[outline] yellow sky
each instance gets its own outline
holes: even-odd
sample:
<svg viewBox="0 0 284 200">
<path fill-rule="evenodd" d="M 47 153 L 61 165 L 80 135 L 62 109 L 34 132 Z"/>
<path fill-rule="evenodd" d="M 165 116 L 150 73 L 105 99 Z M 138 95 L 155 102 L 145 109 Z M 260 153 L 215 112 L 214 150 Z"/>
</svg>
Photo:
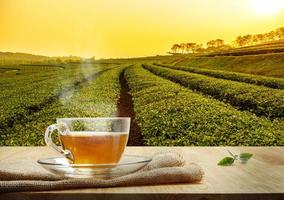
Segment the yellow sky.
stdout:
<svg viewBox="0 0 284 200">
<path fill-rule="evenodd" d="M 144 56 L 148 55 L 165 54 L 170 48 L 173 43 L 187 42 L 191 41 L 201 43 L 205 43 L 211 39 L 221 38 L 228 42 L 232 41 L 237 35 L 249 33 L 262 33 L 284 26 L 284 0 L 166 0 L 0 0 L 0 51 L 24 52 L 47 55 L 65 55 L 94 56 L 98 58 Z"/>
</svg>

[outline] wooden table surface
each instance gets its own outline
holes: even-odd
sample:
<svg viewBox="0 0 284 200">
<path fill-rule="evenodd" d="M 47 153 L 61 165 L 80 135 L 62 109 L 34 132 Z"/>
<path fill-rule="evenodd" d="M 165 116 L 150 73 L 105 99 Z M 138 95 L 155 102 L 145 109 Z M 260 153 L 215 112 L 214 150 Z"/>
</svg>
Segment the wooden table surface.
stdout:
<svg viewBox="0 0 284 200">
<path fill-rule="evenodd" d="M 43 192 L 28 192 L 0 194 L 0 199 L 15 199 L 19 198 L 30 199 L 34 199 L 39 197 L 42 199 L 139 199 L 238 199 L 284 199 L 284 147 L 127 147 L 126 154 L 137 154 L 150 156 L 159 151 L 176 151 L 182 154 L 188 162 L 194 162 L 200 165 L 204 169 L 205 175 L 203 181 L 198 184 L 181 184 L 152 186 L 124 187 L 97 189 L 85 189 Z M 36 165 L 36 159 L 59 155 L 46 147 L 0 147 L 0 167 L 9 164 L 14 170 L 22 166 L 13 166 L 14 162 L 21 160 L 24 162 L 28 161 Z M 227 149 L 230 149 L 233 153 L 238 154 L 242 152 L 249 152 L 254 154 L 250 161 L 246 164 L 242 164 L 238 162 L 232 166 L 226 167 L 218 166 L 217 163 L 221 158 L 228 155 Z"/>
</svg>

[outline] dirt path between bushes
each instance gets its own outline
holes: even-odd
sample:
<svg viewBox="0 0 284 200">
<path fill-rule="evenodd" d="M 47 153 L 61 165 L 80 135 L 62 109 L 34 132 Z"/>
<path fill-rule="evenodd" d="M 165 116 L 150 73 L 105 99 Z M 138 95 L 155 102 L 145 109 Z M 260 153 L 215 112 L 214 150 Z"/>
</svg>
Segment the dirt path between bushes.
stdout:
<svg viewBox="0 0 284 200">
<path fill-rule="evenodd" d="M 125 78 L 125 72 L 124 69 L 120 75 L 119 79 L 121 87 L 120 97 L 117 105 L 118 109 L 118 116 L 121 117 L 131 117 L 131 123 L 129 137 L 127 145 L 130 146 L 144 146 L 143 139 L 140 128 L 135 121 L 135 114 L 133 106 L 133 102 L 131 94 L 129 92 L 129 87 L 126 79 Z"/>
</svg>

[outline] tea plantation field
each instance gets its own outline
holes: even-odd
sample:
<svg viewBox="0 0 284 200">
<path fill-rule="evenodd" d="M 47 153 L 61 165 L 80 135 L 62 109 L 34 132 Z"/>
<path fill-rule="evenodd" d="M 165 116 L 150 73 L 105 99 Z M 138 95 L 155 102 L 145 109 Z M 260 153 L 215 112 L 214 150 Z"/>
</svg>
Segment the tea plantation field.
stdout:
<svg viewBox="0 0 284 200">
<path fill-rule="evenodd" d="M 52 69 L 39 73 L 42 70 L 40 66 L 34 67 L 25 66 L 21 68 L 22 76 L 17 77 L 18 81 L 13 81 L 13 76 L 7 78 L 6 85 L 1 92 L 1 104 L 0 145 L 44 145 L 43 138 L 44 131 L 47 126 L 54 123 L 56 118 L 69 117 L 89 117 L 108 116 L 115 115 L 116 111 L 116 102 L 119 96 L 120 88 L 118 77 L 124 66 L 114 65 L 92 65 L 78 66 L 68 66 L 64 69 Z M 14 90 L 7 89 L 12 87 Z"/>
<path fill-rule="evenodd" d="M 170 81 L 157 76 L 140 66 L 127 68 L 127 76 L 134 99 L 134 106 L 138 123 L 142 129 L 142 133 L 148 145 L 243 145 L 283 145 L 283 125 L 277 121 L 273 122 L 265 118 L 261 118 L 249 112 L 243 112 L 229 105 L 212 98 L 204 96 Z"/>
<path fill-rule="evenodd" d="M 136 122 L 139 128 L 135 128 L 136 134 L 141 134 L 144 145 L 168 145 L 195 146 L 243 145 L 284 146 L 284 80 L 282 73 L 284 66 L 283 58 L 278 55 L 254 55 L 250 57 L 243 56 L 217 57 L 168 56 L 161 56 L 130 59 L 116 59 L 77 63 L 52 63 L 40 62 L 36 64 L 9 64 L 0 66 L 0 146 L 26 145 L 44 145 L 43 136 L 46 126 L 55 123 L 56 118 L 69 117 L 98 117 L 119 116 L 119 113 L 128 113 L 132 120 Z M 130 103 L 119 105 L 123 89 L 130 94 Z M 264 67 L 256 68 L 264 57 L 272 59 L 266 62 Z M 248 67 L 244 68 L 244 63 L 251 63 Z M 229 66 L 230 61 L 235 67 Z M 269 61 L 272 67 L 269 71 Z M 128 106 L 121 109 L 121 105 Z"/>
</svg>

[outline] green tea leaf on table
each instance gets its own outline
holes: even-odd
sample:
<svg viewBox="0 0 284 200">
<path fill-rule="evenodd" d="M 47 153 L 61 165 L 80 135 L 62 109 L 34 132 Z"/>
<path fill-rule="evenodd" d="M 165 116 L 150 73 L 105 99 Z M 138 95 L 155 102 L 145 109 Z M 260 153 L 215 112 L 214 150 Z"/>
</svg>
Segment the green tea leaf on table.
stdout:
<svg viewBox="0 0 284 200">
<path fill-rule="evenodd" d="M 253 155 L 254 154 L 248 153 L 241 153 L 239 156 L 240 161 L 243 162 L 247 162 Z"/>
<path fill-rule="evenodd" d="M 226 157 L 224 158 L 218 162 L 218 165 L 224 166 L 228 166 L 233 164 L 234 162 L 234 158 L 230 157 Z"/>
</svg>

